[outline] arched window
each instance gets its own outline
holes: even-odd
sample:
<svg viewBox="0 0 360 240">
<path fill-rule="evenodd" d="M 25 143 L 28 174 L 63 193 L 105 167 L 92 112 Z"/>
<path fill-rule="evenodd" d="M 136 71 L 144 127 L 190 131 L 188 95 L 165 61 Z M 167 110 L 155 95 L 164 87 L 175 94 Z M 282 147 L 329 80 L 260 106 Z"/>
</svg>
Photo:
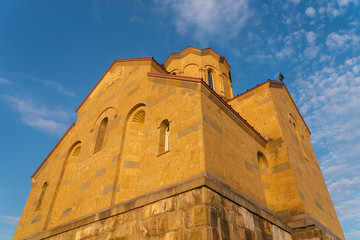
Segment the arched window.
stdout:
<svg viewBox="0 0 360 240">
<path fill-rule="evenodd" d="M 45 194 L 48 184 L 49 183 L 45 182 L 42 187 L 42 190 L 40 196 L 38 200 L 37 205 L 35 210 L 39 210 L 40 208 Z"/>
<path fill-rule="evenodd" d="M 100 124 L 96 140 L 95 148 L 94 149 L 94 153 L 97 152 L 102 149 L 104 141 L 106 130 L 108 122 L 108 117 L 104 118 Z"/>
<path fill-rule="evenodd" d="M 160 127 L 159 145 L 159 149 L 158 153 L 160 154 L 169 150 L 169 144 L 170 130 L 169 121 L 166 119 L 161 122 Z"/>
<path fill-rule="evenodd" d="M 212 70 L 208 70 L 208 83 L 210 88 L 214 89 L 213 75 L 211 71 Z"/>
</svg>

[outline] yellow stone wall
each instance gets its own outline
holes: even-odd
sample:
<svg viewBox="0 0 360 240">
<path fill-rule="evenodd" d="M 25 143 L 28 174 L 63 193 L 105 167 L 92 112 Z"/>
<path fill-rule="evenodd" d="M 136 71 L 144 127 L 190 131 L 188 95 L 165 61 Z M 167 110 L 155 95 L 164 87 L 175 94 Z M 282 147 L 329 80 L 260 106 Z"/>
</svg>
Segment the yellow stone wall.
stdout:
<svg viewBox="0 0 360 240">
<path fill-rule="evenodd" d="M 232 112 L 217 98 L 212 97 L 210 92 L 205 89 L 202 92 L 202 107 L 204 127 L 204 134 L 206 171 L 210 173 L 257 202 L 266 207 L 266 203 L 258 165 L 256 156 L 258 151 L 265 152 L 265 142 L 250 132 L 243 122 Z"/>
<path fill-rule="evenodd" d="M 182 84 L 180 80 L 148 77 L 147 73 L 152 71 L 165 72 L 150 60 L 144 61 L 116 62 L 77 112 L 79 117 L 76 124 L 65 137 L 34 178 L 34 184 L 15 235 L 15 240 L 75 219 L 85 215 L 181 181 L 205 171 L 203 147 L 200 83 L 186 82 Z M 137 144 L 130 139 L 133 132 L 128 131 L 129 117 L 134 110 L 138 110 L 138 104 L 145 112 L 145 117 L 139 161 L 135 161 L 128 148 Z M 170 147 L 169 151 L 159 155 L 158 151 L 159 137 L 159 126 L 163 119 L 169 119 L 171 130 L 169 143 Z M 100 121 L 107 116 L 109 120 L 105 136 L 103 148 L 99 151 L 94 153 L 94 148 Z M 40 209 L 35 211 L 34 201 L 40 197 L 42 183 L 47 180 L 49 184 Z M 73 145 L 82 146 L 78 156 L 73 156 Z M 63 178 L 59 177 L 63 168 Z M 117 79 L 116 74 L 122 77 Z"/>
<path fill-rule="evenodd" d="M 300 115 L 296 109 L 290 97 L 284 88 L 270 88 L 271 93 L 276 109 L 284 140 L 286 144 L 290 162 L 297 185 L 299 196 L 302 200 L 304 206 L 305 212 L 310 214 L 333 232 L 339 236 L 343 236 L 342 230 L 339 222 L 328 191 L 323 177 L 316 157 L 310 141 L 310 133 L 307 128 Z M 289 112 L 293 117 L 289 116 Z"/>
<path fill-rule="evenodd" d="M 303 213 L 308 213 L 336 234 L 343 237 L 343 234 L 322 175 L 310 141 L 310 132 L 302 119 L 285 87 L 282 83 L 274 81 L 269 81 L 229 101 L 229 104 L 237 111 L 268 140 L 267 148 L 265 153 L 269 166 L 266 170 L 269 181 L 269 185 L 272 195 L 272 203 L 274 207 L 274 211 L 284 218 Z M 271 204 L 269 200 L 267 204 Z"/>
<path fill-rule="evenodd" d="M 264 84 L 230 101 L 229 104 L 237 111 L 258 131 L 268 140 L 266 151 L 263 153 L 267 159 L 268 165 L 264 170 L 268 180 L 271 196 L 267 198 L 267 202 L 268 208 L 276 212 L 283 212 L 284 214 L 295 215 L 304 212 L 304 210 L 297 192 L 296 182 L 291 170 L 286 149 L 283 138 L 276 111 L 269 88 L 269 84 Z"/>
</svg>

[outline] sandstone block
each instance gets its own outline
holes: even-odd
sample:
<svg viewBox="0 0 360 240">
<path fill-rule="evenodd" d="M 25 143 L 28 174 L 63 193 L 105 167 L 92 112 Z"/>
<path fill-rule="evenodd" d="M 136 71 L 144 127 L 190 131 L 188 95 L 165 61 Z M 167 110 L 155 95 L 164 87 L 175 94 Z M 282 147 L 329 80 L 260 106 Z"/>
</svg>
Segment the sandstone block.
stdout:
<svg viewBox="0 0 360 240">
<path fill-rule="evenodd" d="M 198 205 L 200 206 L 195 206 L 193 209 L 193 220 L 194 226 L 204 225 L 208 223 L 208 210 L 206 206 L 207 205 Z"/>
</svg>

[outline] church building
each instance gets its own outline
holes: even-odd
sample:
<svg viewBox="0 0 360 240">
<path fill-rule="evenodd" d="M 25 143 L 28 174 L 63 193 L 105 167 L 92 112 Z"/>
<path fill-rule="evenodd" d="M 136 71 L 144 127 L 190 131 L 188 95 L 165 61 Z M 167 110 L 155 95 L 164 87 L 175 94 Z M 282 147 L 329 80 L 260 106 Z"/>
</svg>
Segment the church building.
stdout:
<svg viewBox="0 0 360 240">
<path fill-rule="evenodd" d="M 310 131 L 294 102 L 283 81 L 269 80 L 235 97 L 233 93 L 230 67 L 226 59 L 211 49 L 200 49 L 189 47 L 180 52 L 171 54 L 162 65 L 151 57 L 122 59 L 116 59 L 76 111 L 78 119 L 68 130 L 31 177 L 33 184 L 13 239 L 88 239 L 165 239 L 169 240 L 196 239 L 296 240 L 301 239 L 337 240 L 345 238 L 310 141 Z"/>
</svg>

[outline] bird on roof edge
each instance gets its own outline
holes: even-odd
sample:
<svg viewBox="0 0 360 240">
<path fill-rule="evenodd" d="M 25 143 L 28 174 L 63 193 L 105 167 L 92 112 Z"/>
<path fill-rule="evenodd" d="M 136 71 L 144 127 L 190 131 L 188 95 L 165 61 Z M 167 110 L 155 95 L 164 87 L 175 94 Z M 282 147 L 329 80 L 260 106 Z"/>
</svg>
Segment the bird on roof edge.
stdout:
<svg viewBox="0 0 360 240">
<path fill-rule="evenodd" d="M 282 83 L 283 81 L 284 77 L 282 73 L 280 71 L 279 75 L 279 79 Z"/>
</svg>

